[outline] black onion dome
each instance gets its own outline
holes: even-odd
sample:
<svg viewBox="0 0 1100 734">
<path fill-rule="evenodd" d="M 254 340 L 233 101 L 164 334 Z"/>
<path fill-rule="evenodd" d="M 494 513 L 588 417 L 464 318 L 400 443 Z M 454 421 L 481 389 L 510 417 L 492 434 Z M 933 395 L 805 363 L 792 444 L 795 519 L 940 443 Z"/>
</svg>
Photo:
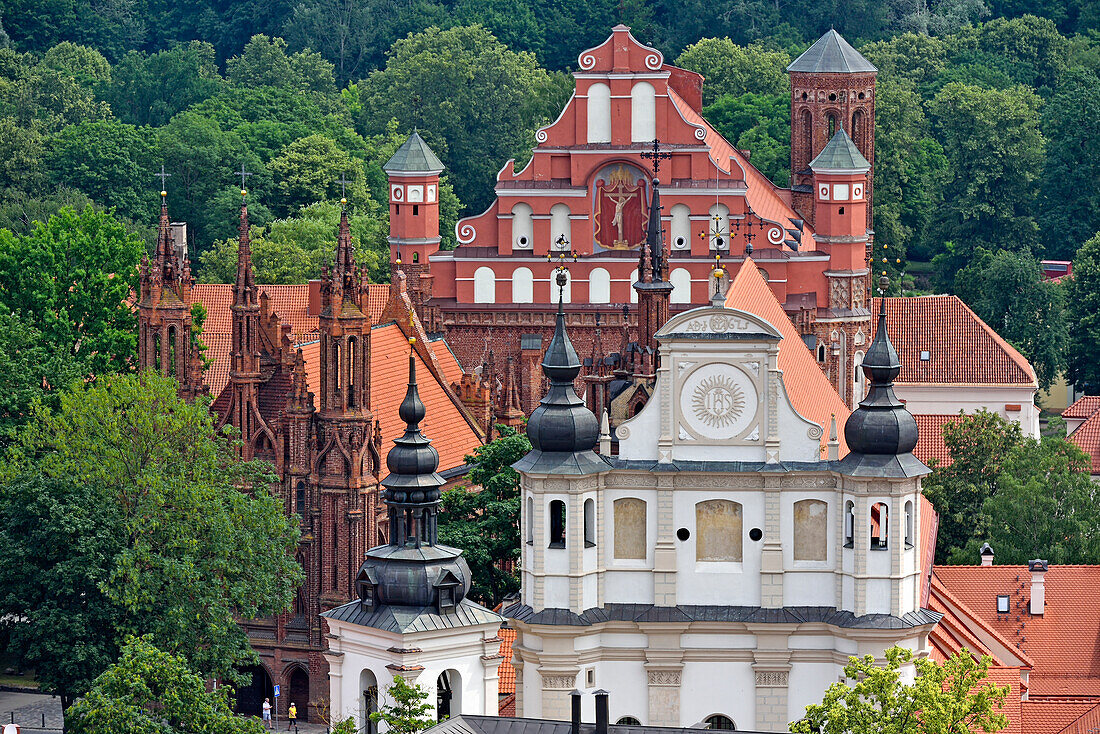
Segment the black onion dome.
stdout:
<svg viewBox="0 0 1100 734">
<path fill-rule="evenodd" d="M 407 425 L 404 434 L 396 439 L 386 458 L 389 475 L 381 482 L 384 487 L 390 488 L 413 487 L 438 490 L 446 481 L 436 473 L 439 461 L 438 453 L 421 431 L 419 424 L 426 414 L 425 406 L 419 397 L 416 381 L 414 356 L 410 355 L 408 391 L 399 408 L 399 415 Z"/>
<path fill-rule="evenodd" d="M 851 452 L 858 454 L 895 455 L 911 453 L 917 442 L 918 432 L 916 420 L 894 393 L 893 384 L 901 369 L 899 357 L 889 338 L 886 322 L 885 301 L 883 296 L 875 337 L 864 358 L 862 368 L 870 384 L 868 393 L 846 422 L 844 430 L 845 439 Z"/>
<path fill-rule="evenodd" d="M 579 374 L 581 363 L 565 329 L 562 297 L 559 290 L 559 301 L 554 334 L 541 365 L 544 373 L 551 383 L 549 390 L 528 420 L 527 434 L 535 451 L 554 453 L 570 453 L 591 451 L 598 440 L 598 420 L 574 391 L 573 381 Z M 559 272 L 558 279 L 559 288 L 564 285 L 565 275 Z"/>
</svg>

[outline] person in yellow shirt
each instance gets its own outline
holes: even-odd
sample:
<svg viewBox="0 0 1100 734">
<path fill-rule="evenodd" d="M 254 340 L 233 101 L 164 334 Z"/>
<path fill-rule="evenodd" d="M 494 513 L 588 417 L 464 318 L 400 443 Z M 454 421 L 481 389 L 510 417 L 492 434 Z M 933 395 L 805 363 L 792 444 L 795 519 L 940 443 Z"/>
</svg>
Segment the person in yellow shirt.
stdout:
<svg viewBox="0 0 1100 734">
<path fill-rule="evenodd" d="M 288 711 L 288 725 L 287 730 L 289 731 L 292 726 L 296 723 L 297 713 L 295 704 L 291 701 Z"/>
</svg>

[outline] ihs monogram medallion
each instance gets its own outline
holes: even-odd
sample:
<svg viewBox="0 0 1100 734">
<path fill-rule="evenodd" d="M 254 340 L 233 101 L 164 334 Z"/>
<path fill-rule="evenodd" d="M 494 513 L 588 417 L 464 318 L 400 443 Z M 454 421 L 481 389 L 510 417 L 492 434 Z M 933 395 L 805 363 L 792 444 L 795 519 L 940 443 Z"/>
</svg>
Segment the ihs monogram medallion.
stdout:
<svg viewBox="0 0 1100 734">
<path fill-rule="evenodd" d="M 697 418 L 713 428 L 724 428 L 735 422 L 744 410 L 745 402 L 744 394 L 741 389 L 729 376 L 720 374 L 707 377 L 694 388 L 692 401 L 695 414 Z"/>
</svg>

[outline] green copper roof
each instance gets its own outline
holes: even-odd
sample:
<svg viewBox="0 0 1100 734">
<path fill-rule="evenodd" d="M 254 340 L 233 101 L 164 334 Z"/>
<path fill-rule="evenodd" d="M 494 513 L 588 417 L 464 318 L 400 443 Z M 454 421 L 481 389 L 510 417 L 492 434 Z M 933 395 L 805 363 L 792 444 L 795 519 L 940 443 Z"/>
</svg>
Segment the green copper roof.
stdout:
<svg viewBox="0 0 1100 734">
<path fill-rule="evenodd" d="M 865 171 L 870 168 L 870 164 L 860 152 L 854 142 L 841 127 L 818 155 L 810 164 L 810 168 L 814 170 L 822 169 L 829 170 L 861 170 Z"/>
<path fill-rule="evenodd" d="M 415 130 L 407 140 L 388 161 L 383 168 L 386 173 L 402 172 L 407 173 L 438 173 L 444 171 L 444 166 L 417 131 Z"/>
<path fill-rule="evenodd" d="M 848 43 L 841 35 L 831 29 L 787 67 L 788 72 L 836 73 L 877 72 L 877 68 Z"/>
</svg>

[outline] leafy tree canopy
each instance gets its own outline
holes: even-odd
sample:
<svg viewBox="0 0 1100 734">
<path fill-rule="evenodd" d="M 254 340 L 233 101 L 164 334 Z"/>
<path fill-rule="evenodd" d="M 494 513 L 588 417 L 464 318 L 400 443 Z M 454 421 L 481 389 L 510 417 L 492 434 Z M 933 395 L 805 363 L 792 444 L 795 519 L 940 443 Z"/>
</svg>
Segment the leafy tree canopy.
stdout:
<svg viewBox="0 0 1100 734">
<path fill-rule="evenodd" d="M 428 701 L 428 691 L 416 683 L 410 684 L 399 676 L 395 676 L 392 685 L 387 688 L 379 711 L 370 714 L 371 721 L 375 723 L 383 722 L 387 723 L 387 730 L 396 734 L 416 734 L 432 727 L 438 722 L 431 715 L 433 707 Z"/>
<path fill-rule="evenodd" d="M 1070 332 L 1067 359 L 1067 377 L 1079 389 L 1091 394 L 1100 393 L 1100 232 L 1082 245 L 1073 262 L 1074 266 L 1073 277 L 1067 282 L 1067 323 L 1074 325 Z"/>
<path fill-rule="evenodd" d="M 134 50 L 127 54 L 113 67 L 110 83 L 101 93 L 110 104 L 113 112 L 125 122 L 135 125 L 163 126 L 177 113 L 216 94 L 225 85 L 219 73 L 214 47 L 208 43 L 192 41 L 149 55 Z"/>
<path fill-rule="evenodd" d="M 335 89 L 332 64 L 325 60 L 317 53 L 309 51 L 288 54 L 286 41 L 281 38 L 271 38 L 261 34 L 252 37 L 239 56 L 229 59 L 226 63 L 226 75 L 231 82 L 239 86 L 250 87 L 284 87 L 300 91 L 309 91 L 333 95 Z"/>
<path fill-rule="evenodd" d="M 701 74 L 705 77 L 703 89 L 704 104 L 712 104 L 720 97 L 727 95 L 739 97 L 748 93 L 780 97 L 790 95 L 789 75 L 785 70 L 792 60 L 789 54 L 781 50 L 774 50 L 758 44 L 742 46 L 726 38 L 704 38 L 688 47 L 676 60 L 676 65 Z"/>
</svg>

